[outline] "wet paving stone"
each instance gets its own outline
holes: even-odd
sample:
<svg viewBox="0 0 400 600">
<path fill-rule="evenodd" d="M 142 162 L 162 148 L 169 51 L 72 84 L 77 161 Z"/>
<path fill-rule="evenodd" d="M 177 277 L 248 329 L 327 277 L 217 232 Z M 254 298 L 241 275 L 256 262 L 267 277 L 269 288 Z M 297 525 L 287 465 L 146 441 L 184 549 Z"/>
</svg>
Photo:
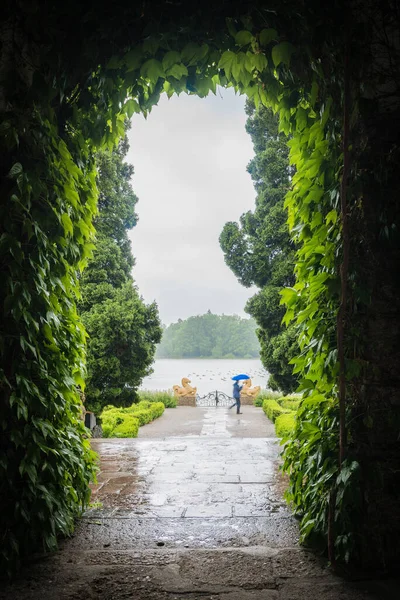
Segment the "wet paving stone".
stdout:
<svg viewBox="0 0 400 600">
<path fill-rule="evenodd" d="M 185 518 L 202 518 L 207 517 L 211 518 L 232 517 L 232 507 L 229 505 L 218 503 L 210 503 L 205 505 L 198 504 L 189 506 L 185 514 Z"/>
<path fill-rule="evenodd" d="M 279 471 L 280 447 L 272 426 L 259 408 L 245 406 L 240 417 L 224 408 L 199 409 L 188 407 L 166 410 L 161 418 L 140 429 L 139 439 L 92 440 L 92 446 L 100 455 L 99 482 L 91 488 L 93 507 L 85 513 L 72 537 L 62 542 L 58 553 L 32 562 L 18 582 L 0 589 L 0 600 L 128 600 L 268 600 L 391 600 L 400 596 L 396 582 L 387 589 L 378 584 L 373 588 L 367 583 L 349 584 L 331 574 L 325 563 L 298 545 L 298 524 L 283 500 L 286 481 Z"/>
<path fill-rule="evenodd" d="M 246 415 L 242 418 L 236 416 L 225 408 L 196 409 L 185 407 L 167 411 L 164 434 L 169 430 L 182 435 L 151 439 L 153 423 L 140 429 L 147 434 L 137 439 L 93 440 L 93 447 L 98 451 L 101 460 L 98 481 L 101 487 L 93 486 L 93 501 L 102 502 L 104 509 L 111 507 L 134 511 L 139 505 L 141 514 L 155 515 L 154 509 L 161 509 L 156 513 L 159 518 L 208 518 L 260 517 L 280 513 L 290 516 L 281 494 L 271 498 L 271 485 L 280 490 L 283 479 L 278 467 L 280 447 L 276 439 L 271 435 L 270 424 L 261 411 L 253 407 L 246 407 Z M 198 427 L 199 435 L 184 435 L 185 421 L 189 413 L 192 422 L 195 415 L 203 425 Z M 246 436 L 253 433 L 255 437 L 240 437 L 244 432 Z M 158 435 L 159 422 L 153 432 Z M 175 416 L 178 423 L 171 421 L 171 415 Z M 259 437 L 262 432 L 267 437 Z"/>
</svg>

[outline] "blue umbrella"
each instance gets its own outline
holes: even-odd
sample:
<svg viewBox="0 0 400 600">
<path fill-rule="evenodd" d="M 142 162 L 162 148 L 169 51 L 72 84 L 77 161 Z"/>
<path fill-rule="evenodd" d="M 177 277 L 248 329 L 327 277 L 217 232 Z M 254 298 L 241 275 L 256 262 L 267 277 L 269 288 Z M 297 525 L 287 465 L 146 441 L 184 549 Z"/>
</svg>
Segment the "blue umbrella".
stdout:
<svg viewBox="0 0 400 600">
<path fill-rule="evenodd" d="M 239 381 L 240 380 L 246 380 L 251 378 L 248 375 L 244 374 L 240 374 L 230 378 L 233 380 Z"/>
</svg>

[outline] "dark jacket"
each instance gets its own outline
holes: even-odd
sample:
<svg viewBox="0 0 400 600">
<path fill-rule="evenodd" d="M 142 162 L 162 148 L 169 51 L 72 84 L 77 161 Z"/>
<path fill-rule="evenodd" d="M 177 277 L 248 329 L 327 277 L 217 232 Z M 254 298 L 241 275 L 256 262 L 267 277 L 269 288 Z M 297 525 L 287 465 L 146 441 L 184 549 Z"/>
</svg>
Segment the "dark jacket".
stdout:
<svg viewBox="0 0 400 600">
<path fill-rule="evenodd" d="M 235 382 L 233 386 L 233 397 L 235 400 L 240 399 L 240 392 L 242 388 L 242 386 L 239 386 L 238 382 Z"/>
</svg>

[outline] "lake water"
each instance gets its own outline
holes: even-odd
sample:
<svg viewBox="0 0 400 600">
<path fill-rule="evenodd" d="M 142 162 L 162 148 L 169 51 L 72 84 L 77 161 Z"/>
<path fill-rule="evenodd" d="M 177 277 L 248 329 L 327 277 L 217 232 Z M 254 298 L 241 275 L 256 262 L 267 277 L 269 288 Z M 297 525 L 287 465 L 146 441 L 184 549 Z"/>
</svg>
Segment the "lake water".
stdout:
<svg viewBox="0 0 400 600">
<path fill-rule="evenodd" d="M 157 390 L 163 390 L 172 389 L 173 385 L 181 385 L 181 379 L 185 377 L 190 378 L 192 387 L 197 387 L 198 394 L 204 395 L 212 391 L 219 390 L 232 396 L 232 382 L 231 377 L 237 374 L 246 374 L 250 376 L 253 385 L 260 385 L 263 390 L 267 387 L 268 375 L 259 359 L 157 359 L 153 365 L 154 373 L 144 379 L 140 389 Z"/>
</svg>

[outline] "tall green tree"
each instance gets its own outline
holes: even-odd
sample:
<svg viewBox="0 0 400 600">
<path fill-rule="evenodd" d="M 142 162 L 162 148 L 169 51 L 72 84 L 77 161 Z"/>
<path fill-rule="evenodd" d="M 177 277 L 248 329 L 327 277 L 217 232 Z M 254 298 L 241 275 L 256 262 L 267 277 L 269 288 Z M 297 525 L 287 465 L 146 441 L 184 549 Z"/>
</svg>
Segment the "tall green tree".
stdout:
<svg viewBox="0 0 400 600">
<path fill-rule="evenodd" d="M 291 173 L 288 158 L 287 137 L 278 131 L 278 120 L 271 110 L 262 106 L 256 111 L 253 101 L 247 101 L 246 110 L 248 117 L 246 128 L 252 139 L 255 155 L 248 166 L 257 194 L 255 212 L 249 211 L 241 216 L 240 222 L 227 222 L 220 236 L 220 244 L 225 256 L 226 263 L 244 286 L 257 285 L 261 290 L 246 303 L 246 311 L 254 318 L 258 325 L 257 333 L 261 348 L 261 360 L 270 374 L 269 386 L 275 389 L 280 389 L 287 393 L 297 388 L 297 379 L 292 373 L 292 366 L 288 363 L 298 350 L 293 326 L 285 327 L 281 323 L 285 310 L 280 304 L 280 291 L 283 287 L 294 285 L 294 245 L 290 238 L 287 223 L 287 216 L 284 206 L 284 197 L 289 188 Z"/>
<path fill-rule="evenodd" d="M 150 373 L 155 351 L 155 344 L 161 340 L 161 328 L 156 304 L 145 305 L 130 274 L 134 263 L 128 232 L 137 222 L 135 207 L 138 200 L 132 189 L 130 179 L 133 173 L 133 167 L 124 162 L 128 147 L 126 136 L 115 150 L 99 152 L 97 157 L 99 198 L 99 213 L 95 221 L 97 232 L 97 243 L 95 252 L 81 279 L 81 290 L 82 296 L 79 306 L 83 322 L 89 335 L 87 351 L 87 365 L 86 408 L 99 412 L 106 404 L 124 405 L 134 400 L 135 392 L 144 377 Z"/>
</svg>

